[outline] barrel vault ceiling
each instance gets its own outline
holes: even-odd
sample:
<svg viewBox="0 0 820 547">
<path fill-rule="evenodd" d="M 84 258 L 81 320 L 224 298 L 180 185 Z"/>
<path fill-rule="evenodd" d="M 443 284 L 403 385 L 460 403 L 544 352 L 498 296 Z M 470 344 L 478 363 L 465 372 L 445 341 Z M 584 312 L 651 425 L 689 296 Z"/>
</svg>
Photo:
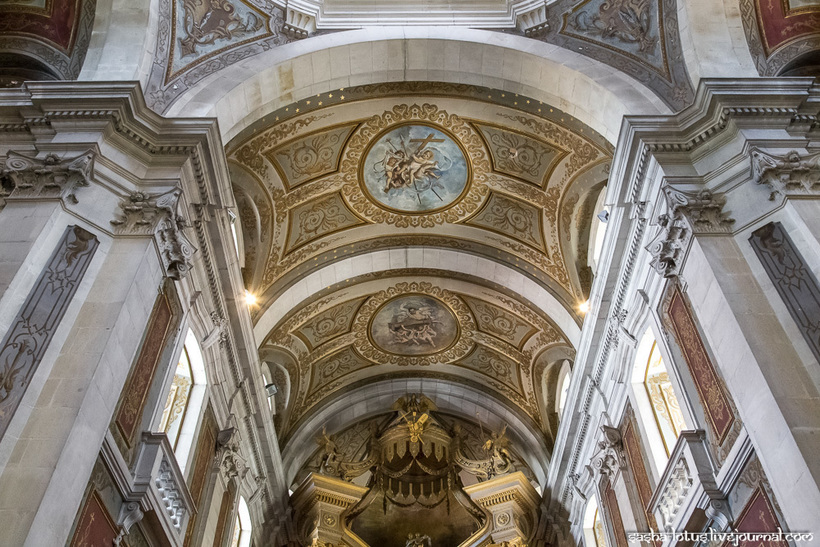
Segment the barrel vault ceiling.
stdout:
<svg viewBox="0 0 820 547">
<path fill-rule="evenodd" d="M 598 134 L 555 108 L 521 97 L 477 87 L 410 83 L 338 90 L 293 104 L 263 118 L 228 144 L 227 150 L 239 211 L 238 226 L 243 248 L 245 284 L 260 300 L 251 312 L 258 325 L 267 314 L 278 318 L 259 338 L 260 354 L 280 392 L 275 396 L 277 432 L 285 448 L 298 430 L 334 402 L 348 399 L 354 405 L 362 386 L 397 378 L 442 380 L 478 391 L 527 426 L 518 437 L 541 436 L 550 447 L 555 426 L 555 402 L 543 394 L 558 361 L 573 355 L 572 343 L 554 313 L 580 324 L 578 305 L 587 298 L 591 277 L 586 258 L 588 235 L 595 199 L 607 176 L 612 149 Z M 551 311 L 531 301 L 516 278 L 504 283 L 481 269 L 470 270 L 444 256 L 502 266 L 553 296 L 556 307 Z M 368 266 L 287 299 L 281 297 L 311 274 L 329 272 L 353 256 Z M 437 258 L 398 267 L 379 263 L 397 249 L 404 253 L 446 251 Z"/>
</svg>

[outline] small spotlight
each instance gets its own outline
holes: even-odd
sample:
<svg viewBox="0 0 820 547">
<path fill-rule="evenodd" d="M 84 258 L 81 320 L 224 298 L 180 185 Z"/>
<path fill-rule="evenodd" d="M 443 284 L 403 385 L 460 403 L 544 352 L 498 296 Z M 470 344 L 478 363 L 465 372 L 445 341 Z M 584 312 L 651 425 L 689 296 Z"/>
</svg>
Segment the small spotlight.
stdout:
<svg viewBox="0 0 820 547">
<path fill-rule="evenodd" d="M 246 291 L 245 296 L 245 300 L 246 304 L 250 307 L 255 306 L 257 303 L 257 296 L 252 293 L 248 291 Z"/>
<path fill-rule="evenodd" d="M 601 211 L 596 215 L 599 220 L 603 223 L 607 223 L 609 219 L 609 211 L 605 209 Z"/>
<path fill-rule="evenodd" d="M 584 315 L 588 313 L 590 309 L 590 303 L 588 299 L 587 301 L 586 301 L 579 305 L 579 312 Z"/>
<path fill-rule="evenodd" d="M 271 383 L 270 384 L 266 384 L 265 388 L 268 397 L 273 397 L 278 391 L 278 390 L 275 384 Z"/>
</svg>

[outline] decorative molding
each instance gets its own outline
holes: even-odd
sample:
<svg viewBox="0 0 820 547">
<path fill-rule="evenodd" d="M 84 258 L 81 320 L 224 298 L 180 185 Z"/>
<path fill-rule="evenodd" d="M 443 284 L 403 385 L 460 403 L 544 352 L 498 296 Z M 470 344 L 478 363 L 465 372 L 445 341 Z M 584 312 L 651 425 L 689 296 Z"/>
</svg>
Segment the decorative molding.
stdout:
<svg viewBox="0 0 820 547">
<path fill-rule="evenodd" d="M 704 189 L 697 192 L 687 192 L 676 189 L 667 184 L 663 190 L 668 211 L 658 216 L 657 221 L 661 228 L 655 238 L 645 249 L 654 257 L 650 264 L 657 273 L 667 278 L 677 277 L 680 273 L 694 235 L 703 234 L 729 233 L 735 221 L 722 211 L 726 201 L 725 196 Z"/>
<path fill-rule="evenodd" d="M 78 226 L 68 226 L 21 308 L 10 323 L 10 327 L 0 346 L 0 439 L 4 435 L 68 307 L 77 291 L 87 269 L 99 245 L 98 237 Z"/>
<path fill-rule="evenodd" d="M 286 10 L 286 17 L 282 29 L 283 32 L 294 39 L 299 39 L 308 37 L 316 31 L 316 20 L 315 16 L 302 12 L 288 6 Z"/>
<path fill-rule="evenodd" d="M 803 157 L 798 152 L 793 150 L 784 155 L 776 155 L 765 152 L 757 148 L 753 148 L 750 152 L 753 178 L 757 184 L 767 186 L 770 191 L 769 201 L 773 201 L 778 196 L 788 197 L 795 195 L 807 195 L 820 196 L 820 153 L 809 154 Z"/>
<path fill-rule="evenodd" d="M 62 199 L 73 204 L 78 203 L 76 192 L 78 188 L 89 186 L 93 172 L 95 152 L 90 150 L 88 152 L 69 158 L 60 158 L 57 154 L 50 153 L 41 158 L 34 158 L 12 151 L 8 151 L 0 176 L 10 181 L 0 189 L 0 203 L 18 199 L 22 200 L 39 199 Z"/>
<path fill-rule="evenodd" d="M 770 222 L 752 233 L 749 240 L 764 269 L 816 359 L 820 360 L 820 284 L 809 266 L 791 240 L 787 232 L 779 222 Z"/>
</svg>

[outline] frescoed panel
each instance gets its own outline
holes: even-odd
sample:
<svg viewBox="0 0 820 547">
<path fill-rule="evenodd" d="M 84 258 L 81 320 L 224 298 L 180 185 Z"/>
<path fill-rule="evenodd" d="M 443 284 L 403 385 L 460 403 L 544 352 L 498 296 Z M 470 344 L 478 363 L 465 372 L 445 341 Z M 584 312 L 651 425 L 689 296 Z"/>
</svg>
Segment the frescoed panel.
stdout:
<svg viewBox="0 0 820 547">
<path fill-rule="evenodd" d="M 465 153 L 453 137 L 434 127 L 413 124 L 399 126 L 384 133 L 375 140 L 365 154 L 361 170 L 362 183 L 366 194 L 378 205 L 389 210 L 407 213 L 425 213 L 443 209 L 456 203 L 465 192 L 469 184 L 470 172 Z"/>
<path fill-rule="evenodd" d="M 338 170 L 342 147 L 355 126 L 345 126 L 328 131 L 310 135 L 268 152 L 264 154 L 280 173 L 286 189 L 290 191 L 300 185 Z"/>
<path fill-rule="evenodd" d="M 113 545 L 118 535 L 118 528 L 104 506 L 96 490 L 92 490 L 84 505 L 70 545 L 72 547 L 96 547 Z"/>
<path fill-rule="evenodd" d="M 289 223 L 288 231 L 287 253 L 329 234 L 364 223 L 348 207 L 339 193 L 335 193 L 328 196 L 309 201 L 296 207 L 288 212 Z"/>
<path fill-rule="evenodd" d="M 820 3 L 815 0 L 789 0 L 761 2 L 761 0 L 755 0 L 755 7 L 757 14 L 757 21 L 766 55 L 770 54 L 784 44 L 803 36 L 820 33 Z"/>
<path fill-rule="evenodd" d="M 6 2 L 0 1 L 0 30 L 5 34 L 17 34 L 29 37 L 34 36 L 56 47 L 65 54 L 70 54 L 76 41 L 81 9 L 81 0 L 19 0 L 12 2 Z"/>
<path fill-rule="evenodd" d="M 624 450 L 635 487 L 647 526 L 653 530 L 658 530 L 654 516 L 648 509 L 653 493 L 653 489 L 649 481 L 649 475 L 644 460 L 640 439 L 637 432 L 634 417 L 630 408 L 622 426 L 622 439 Z"/>
<path fill-rule="evenodd" d="M 610 483 L 608 481 L 603 491 L 603 501 L 604 511 L 611 525 L 615 539 L 615 543 L 617 547 L 627 547 L 628 543 L 626 533 L 624 528 L 622 516 L 620 511 L 616 494 Z"/>
<path fill-rule="evenodd" d="M 689 367 L 706 415 L 713 432 L 719 443 L 726 437 L 735 419 L 731 404 L 723 388 L 722 383 L 707 353 L 688 307 L 679 288 L 675 287 L 673 295 L 668 305 L 667 314 L 674 330 L 678 345 Z"/>
<path fill-rule="evenodd" d="M 497 193 L 493 192 L 485 204 L 473 218 L 469 220 L 468 224 L 475 225 L 518 240 L 527 245 L 536 249 L 541 252 L 546 252 L 543 235 L 542 216 L 540 210 L 522 201 Z"/>
<path fill-rule="evenodd" d="M 397 297 L 387 302 L 375 314 L 370 325 L 370 336 L 375 346 L 388 353 L 413 356 L 420 355 L 431 355 L 445 350 L 454 344 L 458 337 L 459 329 L 457 321 L 452 311 L 442 302 L 430 296 L 418 294 Z"/>
<path fill-rule="evenodd" d="M 187 547 L 191 545 L 193 533 L 200 522 L 208 517 L 203 504 L 203 492 L 209 477 L 209 471 L 216 449 L 216 438 L 218 431 L 215 417 L 211 408 L 209 406 L 205 413 L 196 447 L 193 472 L 188 477 L 189 489 L 196 511 L 189 520 L 184 542 L 184 546 Z"/>
<path fill-rule="evenodd" d="M 799 10 L 807 8 L 820 8 L 820 0 L 785 0 L 787 9 L 788 11 Z"/>
<path fill-rule="evenodd" d="M 465 300 L 474 314 L 479 330 L 497 337 L 511 344 L 520 350 L 530 337 L 537 332 L 536 328 L 517 316 L 502 308 L 484 301 L 464 296 Z"/>
<path fill-rule="evenodd" d="M 173 0 L 173 33 L 171 56 L 166 80 L 170 80 L 174 75 L 191 66 L 207 59 L 224 50 L 271 34 L 268 29 L 269 16 L 241 0 Z"/>
<path fill-rule="evenodd" d="M 166 346 L 169 334 L 172 328 L 172 310 L 167 295 L 163 293 L 158 296 L 147 329 L 147 334 L 129 378 L 123 391 L 124 397 L 116 418 L 116 424 L 126 443 L 130 446 L 141 419 L 146 399 L 163 351 Z"/>
<path fill-rule="evenodd" d="M 771 503 L 768 497 L 762 488 L 758 488 L 753 494 L 750 500 L 735 523 L 734 529 L 738 532 L 778 532 L 782 527 L 777 518 Z M 788 544 L 784 541 L 758 541 L 745 543 L 746 546 L 763 547 L 784 547 Z M 723 545 L 732 544 L 727 542 Z"/>
<path fill-rule="evenodd" d="M 307 346 L 311 351 L 315 348 L 340 335 L 350 331 L 355 314 L 366 297 L 362 297 L 333 307 L 315 316 L 298 328 L 294 332 Z"/>
<path fill-rule="evenodd" d="M 553 170 L 569 152 L 554 148 L 520 133 L 510 131 L 482 124 L 476 124 L 490 150 L 494 171 L 518 178 L 541 188 L 545 188 Z"/>
<path fill-rule="evenodd" d="M 565 16 L 564 25 L 561 32 L 567 35 L 598 44 L 634 58 L 652 67 L 659 73 L 665 76 L 668 72 L 663 49 L 662 27 L 660 23 L 663 18 L 659 0 L 586 0 Z"/>
</svg>

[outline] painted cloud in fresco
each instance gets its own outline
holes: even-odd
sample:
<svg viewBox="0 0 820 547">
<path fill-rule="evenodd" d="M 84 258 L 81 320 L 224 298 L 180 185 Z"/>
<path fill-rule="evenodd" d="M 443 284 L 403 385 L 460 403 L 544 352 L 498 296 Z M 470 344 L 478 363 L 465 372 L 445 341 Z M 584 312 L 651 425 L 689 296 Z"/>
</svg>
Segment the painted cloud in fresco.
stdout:
<svg viewBox="0 0 820 547">
<path fill-rule="evenodd" d="M 453 204 L 465 191 L 468 181 L 468 170 L 465 156 L 461 149 L 451 137 L 432 127 L 421 125 L 405 125 L 390 130 L 377 139 L 366 155 L 362 176 L 364 188 L 377 203 L 389 209 L 412 213 L 420 213 L 438 210 Z"/>
</svg>

